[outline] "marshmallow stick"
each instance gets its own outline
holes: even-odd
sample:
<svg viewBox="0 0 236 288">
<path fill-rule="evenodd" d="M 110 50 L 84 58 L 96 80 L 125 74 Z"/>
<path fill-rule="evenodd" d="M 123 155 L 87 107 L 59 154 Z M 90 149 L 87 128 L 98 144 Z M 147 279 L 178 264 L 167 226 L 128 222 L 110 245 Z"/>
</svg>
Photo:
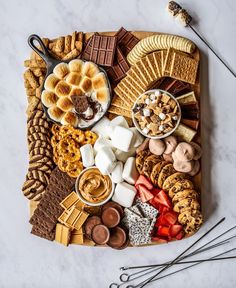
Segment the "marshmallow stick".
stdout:
<svg viewBox="0 0 236 288">
<path fill-rule="evenodd" d="M 180 6 L 179 4 L 174 1 L 170 1 L 168 4 L 167 9 L 168 11 L 172 16 L 177 18 L 185 27 L 189 27 L 200 39 L 212 52 L 220 61 L 231 73 L 235 78 L 236 76 L 236 74 L 229 66 L 217 53 L 214 49 L 208 42 L 208 41 L 203 38 L 190 23 L 191 23 L 192 19 L 191 15 L 189 15 L 187 11 Z"/>
</svg>

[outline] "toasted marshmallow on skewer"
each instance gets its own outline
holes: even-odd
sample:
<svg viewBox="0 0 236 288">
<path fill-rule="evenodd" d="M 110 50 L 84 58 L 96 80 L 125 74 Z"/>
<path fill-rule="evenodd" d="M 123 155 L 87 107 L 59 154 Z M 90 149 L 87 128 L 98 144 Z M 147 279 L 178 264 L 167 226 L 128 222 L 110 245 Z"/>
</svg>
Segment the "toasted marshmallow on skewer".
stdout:
<svg viewBox="0 0 236 288">
<path fill-rule="evenodd" d="M 170 1 L 167 6 L 167 9 L 170 14 L 174 17 L 177 16 L 177 15 L 182 8 L 179 4 L 174 1 Z"/>
</svg>

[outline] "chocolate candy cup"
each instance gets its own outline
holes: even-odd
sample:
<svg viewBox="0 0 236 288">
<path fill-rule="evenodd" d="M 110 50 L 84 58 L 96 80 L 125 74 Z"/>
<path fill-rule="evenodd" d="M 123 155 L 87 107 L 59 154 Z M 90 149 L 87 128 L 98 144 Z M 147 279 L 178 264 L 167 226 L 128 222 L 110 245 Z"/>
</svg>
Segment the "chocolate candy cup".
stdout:
<svg viewBox="0 0 236 288">
<path fill-rule="evenodd" d="M 123 210 L 122 206 L 115 202 L 111 201 L 108 202 L 102 206 L 102 211 L 103 211 L 108 208 L 110 207 L 114 208 L 119 212 L 121 217 L 123 217 L 124 213 L 124 208 Z"/>
<path fill-rule="evenodd" d="M 126 242 L 127 239 L 125 231 L 120 226 L 119 228 L 118 226 L 112 229 L 111 228 L 110 234 L 110 238 L 108 242 L 107 241 L 107 245 L 113 248 L 118 249 L 122 247 Z"/>
<path fill-rule="evenodd" d="M 107 226 L 108 228 L 112 228 L 118 225 L 120 221 L 120 214 L 118 210 L 112 207 L 109 207 L 102 212 L 102 216 L 101 216 L 103 224 Z"/>
<path fill-rule="evenodd" d="M 89 217 L 86 221 L 84 225 L 84 229 L 86 237 L 90 239 L 91 239 L 91 236 L 93 228 L 97 225 L 101 224 L 102 222 L 100 218 L 101 217 L 96 216 L 93 216 Z"/>
<path fill-rule="evenodd" d="M 98 225 L 97 225 L 92 229 L 92 233 L 91 235 L 92 239 L 95 243 L 99 245 L 103 245 L 107 243 L 109 240 L 110 236 L 110 232 L 108 228 L 104 225 L 100 224 Z"/>
</svg>

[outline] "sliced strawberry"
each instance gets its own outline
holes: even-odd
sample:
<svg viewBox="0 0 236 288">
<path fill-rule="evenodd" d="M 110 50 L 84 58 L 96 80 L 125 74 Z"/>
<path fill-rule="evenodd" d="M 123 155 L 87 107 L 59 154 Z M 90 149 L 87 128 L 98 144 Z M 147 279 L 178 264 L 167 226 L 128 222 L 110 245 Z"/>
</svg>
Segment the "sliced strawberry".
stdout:
<svg viewBox="0 0 236 288">
<path fill-rule="evenodd" d="M 159 205 L 158 209 L 159 213 L 163 214 L 169 211 L 171 211 L 171 208 L 169 207 L 165 207 L 167 206 L 161 205 L 159 203 Z"/>
<path fill-rule="evenodd" d="M 158 202 L 163 205 L 169 207 L 171 207 L 171 202 L 167 194 L 162 190 L 155 196 L 155 201 Z"/>
<path fill-rule="evenodd" d="M 158 236 L 154 236 L 156 237 L 152 237 L 152 241 L 158 242 L 161 243 L 167 243 L 168 242 L 164 237 Z"/>
<path fill-rule="evenodd" d="M 164 225 L 170 226 L 168 225 L 174 225 L 177 221 L 178 217 L 177 213 L 173 211 L 170 211 L 163 214 L 163 221 Z"/>
<path fill-rule="evenodd" d="M 155 188 L 153 188 L 150 192 L 155 196 L 161 191 L 161 189 Z"/>
<path fill-rule="evenodd" d="M 179 232 L 175 237 L 177 240 L 181 240 L 183 238 L 184 234 L 183 230 Z"/>
<path fill-rule="evenodd" d="M 142 202 L 146 202 L 154 198 L 153 194 L 143 185 L 139 184 L 141 185 L 138 185 L 138 189 L 140 196 Z"/>
<path fill-rule="evenodd" d="M 165 226 L 159 226 L 158 229 L 157 234 L 161 236 L 169 236 L 169 227 Z"/>
<path fill-rule="evenodd" d="M 152 184 L 144 175 L 140 175 L 135 184 L 135 186 L 138 190 L 137 186 L 142 185 L 143 185 L 148 189 L 150 190 L 153 189 L 153 185 Z"/>
<path fill-rule="evenodd" d="M 182 230 L 182 225 L 175 224 L 177 225 L 172 225 L 170 228 L 170 233 L 171 237 L 176 237 Z"/>
</svg>

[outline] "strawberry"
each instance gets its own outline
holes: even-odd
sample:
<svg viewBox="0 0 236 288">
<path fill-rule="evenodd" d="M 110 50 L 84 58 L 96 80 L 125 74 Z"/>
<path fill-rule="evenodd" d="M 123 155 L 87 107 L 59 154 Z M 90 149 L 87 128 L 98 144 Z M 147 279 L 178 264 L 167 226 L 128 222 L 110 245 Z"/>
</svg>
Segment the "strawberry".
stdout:
<svg viewBox="0 0 236 288">
<path fill-rule="evenodd" d="M 135 184 L 135 186 L 138 190 L 138 187 L 136 186 L 143 185 L 149 190 L 153 189 L 153 185 L 152 184 L 144 175 L 140 175 Z"/>
<path fill-rule="evenodd" d="M 169 207 L 165 207 L 167 206 L 161 205 L 159 203 L 159 208 L 158 209 L 159 213 L 164 214 L 166 212 L 171 211 L 171 208 Z"/>
<path fill-rule="evenodd" d="M 154 236 L 156 237 L 152 237 L 152 241 L 155 241 L 161 243 L 167 243 L 168 242 L 164 237 L 158 236 Z"/>
<path fill-rule="evenodd" d="M 140 184 L 138 185 L 138 189 L 140 196 L 142 202 L 146 202 L 154 198 L 153 194 L 144 186 L 145 185 Z"/>
<path fill-rule="evenodd" d="M 171 237 L 177 237 L 178 234 L 180 238 L 180 234 L 182 231 L 182 225 L 176 224 L 174 226 L 173 224 L 170 228 L 170 233 Z"/>
<path fill-rule="evenodd" d="M 155 196 L 161 191 L 161 189 L 155 188 L 153 188 L 150 192 Z"/>
<path fill-rule="evenodd" d="M 165 226 L 159 226 L 158 229 L 157 234 L 161 236 L 169 236 L 169 227 Z"/>
<path fill-rule="evenodd" d="M 184 234 L 183 230 L 179 232 L 175 237 L 177 240 L 181 240 L 183 238 Z"/>
<path fill-rule="evenodd" d="M 173 211 L 170 211 L 163 214 L 163 221 L 164 225 L 168 226 L 170 225 L 174 225 L 177 221 L 177 217 L 178 219 L 177 213 Z"/>
</svg>

